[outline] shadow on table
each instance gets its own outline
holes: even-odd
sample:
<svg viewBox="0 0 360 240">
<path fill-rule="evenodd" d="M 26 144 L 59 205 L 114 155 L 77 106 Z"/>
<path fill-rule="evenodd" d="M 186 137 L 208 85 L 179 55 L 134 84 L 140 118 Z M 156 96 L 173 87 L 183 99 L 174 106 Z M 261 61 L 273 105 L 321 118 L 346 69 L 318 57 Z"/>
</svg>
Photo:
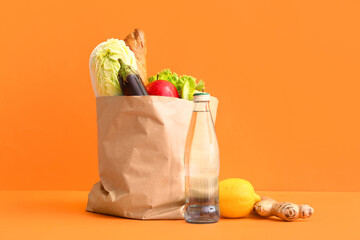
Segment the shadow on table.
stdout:
<svg viewBox="0 0 360 240">
<path fill-rule="evenodd" d="M 8 201 L 3 201 L 3 206 L 10 212 L 19 212 L 28 215 L 48 216 L 49 214 L 61 217 L 68 216 L 74 217 L 79 216 L 85 216 L 90 218 L 105 219 L 113 219 L 137 221 L 138 220 L 102 214 L 89 212 L 86 211 L 87 201 L 87 192 L 67 191 L 54 191 L 50 192 L 46 191 L 28 192 L 15 192 L 7 193 Z M 233 220 L 240 221 L 244 220 L 249 221 L 274 221 L 278 222 L 283 220 L 274 217 L 272 218 L 264 218 L 253 212 L 244 218 L 229 219 L 223 218 L 221 219 L 231 221 Z M 172 220 L 175 221 L 185 221 L 182 219 L 180 220 Z M 153 221 L 162 221 L 160 220 L 150 220 Z M 3 199 L 7 199 L 4 196 Z"/>
<path fill-rule="evenodd" d="M 116 219 L 137 221 L 139 220 L 115 216 L 96 213 L 86 211 L 87 199 L 87 193 L 79 192 L 81 193 L 73 192 L 38 192 L 30 196 L 24 196 L 24 193 L 13 193 L 16 194 L 21 194 L 18 196 L 13 196 L 14 201 L 12 202 L 11 207 L 15 207 L 19 211 L 30 214 L 45 215 L 52 214 L 61 216 L 62 215 L 67 215 L 76 216 L 85 215 L 90 218 L 107 219 Z M 266 218 L 262 217 L 258 215 L 254 212 L 251 212 L 247 217 L 243 218 L 230 219 L 224 218 L 220 219 L 227 220 L 233 220 L 240 221 L 244 220 L 259 221 L 274 221 L 278 222 L 283 220 L 274 217 Z M 183 220 L 172 220 L 175 221 L 185 221 Z M 153 221 L 162 221 L 160 220 L 150 220 Z"/>
<path fill-rule="evenodd" d="M 250 221 L 248 220 L 255 221 L 270 221 L 281 222 L 282 220 L 278 218 L 272 217 L 267 217 L 269 218 L 262 217 L 255 213 L 256 212 L 251 212 L 250 214 L 245 217 L 241 218 L 227 218 L 221 217 L 221 219 L 226 220 L 234 220 L 239 221 L 243 220 Z"/>
<path fill-rule="evenodd" d="M 164 221 L 161 219 L 149 219 L 147 220 L 135 219 L 123 217 L 111 215 L 98 213 L 92 212 L 85 211 L 87 212 L 85 213 L 89 215 L 88 216 L 97 218 L 101 219 L 101 218 L 105 219 L 106 217 L 107 219 L 110 218 L 119 219 L 135 221 Z M 185 221 L 182 219 L 169 219 L 166 221 Z"/>
<path fill-rule="evenodd" d="M 239 221 L 243 220 L 250 221 L 248 220 L 257 221 L 267 221 L 282 222 L 282 220 L 278 218 L 274 217 L 270 217 L 266 218 L 260 216 L 254 212 L 252 212 L 247 216 L 243 218 L 231 218 L 233 219 L 221 217 L 221 220 L 234 220 Z M 134 219 L 116 216 L 103 214 L 90 212 L 87 212 L 87 213 L 90 217 L 101 218 L 115 218 L 127 220 L 140 221 L 144 221 L 144 220 Z M 185 221 L 182 219 L 175 219 L 173 220 L 166 220 L 169 221 Z M 151 219 L 153 220 L 145 220 L 147 221 L 163 221 L 161 220 L 157 220 Z"/>
</svg>

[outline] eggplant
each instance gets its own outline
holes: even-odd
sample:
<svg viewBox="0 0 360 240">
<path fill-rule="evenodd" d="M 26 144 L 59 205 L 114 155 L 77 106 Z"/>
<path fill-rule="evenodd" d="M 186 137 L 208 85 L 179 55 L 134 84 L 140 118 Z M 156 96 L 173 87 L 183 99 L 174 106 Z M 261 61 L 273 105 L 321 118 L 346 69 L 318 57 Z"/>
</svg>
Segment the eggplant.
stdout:
<svg viewBox="0 0 360 240">
<path fill-rule="evenodd" d="M 122 60 L 123 59 L 119 59 L 120 67 L 119 73 L 118 75 L 118 79 L 123 95 L 128 96 L 140 96 L 149 95 L 138 72 L 129 65 L 125 64 Z"/>
</svg>

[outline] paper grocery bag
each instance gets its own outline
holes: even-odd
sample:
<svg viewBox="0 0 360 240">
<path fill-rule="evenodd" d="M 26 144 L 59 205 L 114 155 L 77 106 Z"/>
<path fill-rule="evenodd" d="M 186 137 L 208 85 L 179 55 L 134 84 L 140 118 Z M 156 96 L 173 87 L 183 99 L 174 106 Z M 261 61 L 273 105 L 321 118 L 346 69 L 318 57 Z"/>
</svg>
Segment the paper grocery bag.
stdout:
<svg viewBox="0 0 360 240">
<path fill-rule="evenodd" d="M 112 97 L 100 97 L 96 98 L 97 112 L 98 144 L 98 158 L 100 181 L 94 185 L 88 197 L 87 211 L 137 219 L 182 219 L 185 200 L 184 154 L 186 137 L 193 109 L 193 102 L 176 98 L 153 96 L 114 96 Z M 216 98 L 211 98 L 211 110 L 215 121 L 218 102 Z"/>
</svg>

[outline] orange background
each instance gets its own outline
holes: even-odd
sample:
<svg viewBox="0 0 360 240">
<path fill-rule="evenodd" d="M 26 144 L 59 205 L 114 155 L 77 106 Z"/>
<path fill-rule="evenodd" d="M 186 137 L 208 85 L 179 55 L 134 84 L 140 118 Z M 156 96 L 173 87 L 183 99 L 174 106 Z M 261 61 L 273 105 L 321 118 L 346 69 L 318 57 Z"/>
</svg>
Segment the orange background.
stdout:
<svg viewBox="0 0 360 240">
<path fill-rule="evenodd" d="M 240 177 L 251 181 L 257 190 L 360 191 L 360 132 L 359 93 L 360 67 L 359 1 L 300 0 L 294 1 L 193 1 L 121 1 L 117 0 L 97 1 L 14 1 L 4 1 L 0 10 L 1 53 L 0 62 L 0 162 L 0 190 L 89 190 L 98 179 L 95 99 L 89 77 L 88 60 L 90 53 L 97 44 L 111 37 L 123 39 L 135 26 L 142 29 L 147 33 L 148 49 L 148 73 L 152 75 L 167 67 L 180 74 L 192 75 L 205 80 L 208 92 L 219 98 L 220 102 L 216 127 L 221 151 L 221 178 Z"/>
</svg>

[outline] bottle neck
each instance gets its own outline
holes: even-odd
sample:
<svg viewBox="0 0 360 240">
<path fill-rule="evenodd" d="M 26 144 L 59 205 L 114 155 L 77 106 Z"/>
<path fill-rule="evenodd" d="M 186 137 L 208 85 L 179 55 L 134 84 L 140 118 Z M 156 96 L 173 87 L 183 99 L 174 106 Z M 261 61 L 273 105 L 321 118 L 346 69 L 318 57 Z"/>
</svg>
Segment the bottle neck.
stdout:
<svg viewBox="0 0 360 240">
<path fill-rule="evenodd" d="M 208 112 L 210 111 L 209 102 L 210 101 L 198 101 L 194 102 L 194 111 L 197 112 Z"/>
</svg>

